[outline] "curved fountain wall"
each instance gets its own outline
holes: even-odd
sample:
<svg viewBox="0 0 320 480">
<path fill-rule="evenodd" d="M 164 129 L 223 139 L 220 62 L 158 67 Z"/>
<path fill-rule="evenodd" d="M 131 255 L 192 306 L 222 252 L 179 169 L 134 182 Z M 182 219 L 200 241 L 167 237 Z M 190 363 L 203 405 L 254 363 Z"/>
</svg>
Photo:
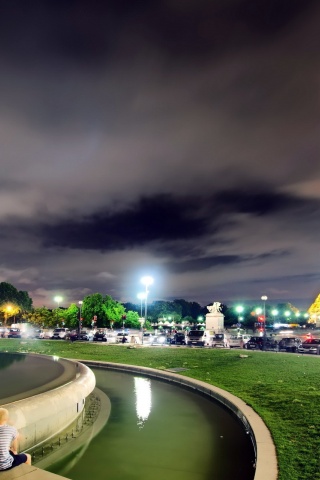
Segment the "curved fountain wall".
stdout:
<svg viewBox="0 0 320 480">
<path fill-rule="evenodd" d="M 70 368 L 76 371 L 73 379 L 62 385 L 48 391 L 34 395 L 24 399 L 2 405 L 3 407 L 7 408 L 10 414 L 10 419 L 19 431 L 20 435 L 20 451 L 25 451 L 49 439 L 64 429 L 80 415 L 85 405 L 85 398 L 95 389 L 95 377 L 92 371 L 86 366 L 78 362 L 74 362 L 63 359 Z"/>
</svg>

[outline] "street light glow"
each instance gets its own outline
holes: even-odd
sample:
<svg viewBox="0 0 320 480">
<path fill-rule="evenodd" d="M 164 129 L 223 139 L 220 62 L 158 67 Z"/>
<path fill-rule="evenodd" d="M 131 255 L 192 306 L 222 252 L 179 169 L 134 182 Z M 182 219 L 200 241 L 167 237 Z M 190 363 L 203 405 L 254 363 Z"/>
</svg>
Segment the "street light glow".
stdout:
<svg viewBox="0 0 320 480">
<path fill-rule="evenodd" d="M 144 321 L 146 324 L 147 320 L 147 310 L 148 294 L 149 292 L 148 287 L 153 284 L 154 281 L 152 277 L 150 276 L 145 276 L 141 278 L 141 282 L 144 286 L 145 284 L 145 316 Z M 142 337 L 141 341 L 143 345 L 143 324 L 141 321 L 141 333 Z M 142 313 L 142 309 L 141 307 L 141 311 Z M 141 312 L 141 316 L 142 318 L 142 314 Z M 141 301 L 142 303 L 142 298 Z"/>
<path fill-rule="evenodd" d="M 142 317 L 142 301 L 146 299 L 147 295 L 147 293 L 145 292 L 141 292 L 137 294 L 137 298 L 139 299 L 141 303 L 140 308 L 141 306 L 140 317 L 141 319 Z"/>
<path fill-rule="evenodd" d="M 60 296 L 55 296 L 54 299 L 54 301 L 58 303 L 58 307 L 60 303 L 60 302 L 64 299 Z"/>
<path fill-rule="evenodd" d="M 137 294 L 137 298 L 141 300 L 141 301 L 145 299 L 146 297 L 146 292 L 141 292 Z"/>
<path fill-rule="evenodd" d="M 145 284 L 146 290 L 148 286 L 152 285 L 154 281 L 152 277 L 150 276 L 145 276 L 141 278 L 141 282 L 144 286 Z"/>
<path fill-rule="evenodd" d="M 240 305 L 238 307 L 237 305 L 235 309 L 237 313 L 240 314 L 244 311 L 244 307 Z"/>
</svg>

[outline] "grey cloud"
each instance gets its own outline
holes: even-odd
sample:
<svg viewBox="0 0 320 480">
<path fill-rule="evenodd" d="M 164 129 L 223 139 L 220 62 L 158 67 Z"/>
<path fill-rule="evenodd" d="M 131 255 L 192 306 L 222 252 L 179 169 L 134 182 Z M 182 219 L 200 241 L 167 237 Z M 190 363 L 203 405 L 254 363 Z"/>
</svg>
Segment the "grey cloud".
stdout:
<svg viewBox="0 0 320 480">
<path fill-rule="evenodd" d="M 271 251 L 273 252 L 268 252 L 258 255 L 224 255 L 208 256 L 201 258 L 196 258 L 184 260 L 178 262 L 170 261 L 165 265 L 170 272 L 177 273 L 182 273 L 202 271 L 210 269 L 213 267 L 219 267 L 238 266 L 241 264 L 260 264 L 264 261 L 269 259 L 280 258 L 284 257 L 292 254 L 288 251 Z"/>
</svg>

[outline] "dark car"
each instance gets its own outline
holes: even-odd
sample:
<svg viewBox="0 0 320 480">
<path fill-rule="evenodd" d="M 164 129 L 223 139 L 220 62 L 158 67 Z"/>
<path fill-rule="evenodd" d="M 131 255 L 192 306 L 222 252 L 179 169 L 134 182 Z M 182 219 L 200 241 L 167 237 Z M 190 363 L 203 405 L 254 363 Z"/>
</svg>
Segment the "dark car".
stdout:
<svg viewBox="0 0 320 480">
<path fill-rule="evenodd" d="M 94 334 L 93 341 L 96 342 L 106 342 L 107 340 L 104 332 L 102 331 L 98 331 Z"/>
<path fill-rule="evenodd" d="M 252 336 L 248 342 L 246 344 L 246 348 L 249 349 L 270 350 L 277 350 L 278 346 L 278 345 L 277 341 L 270 337 L 256 336 Z"/>
<path fill-rule="evenodd" d="M 186 338 L 184 333 L 175 333 L 170 339 L 170 343 L 173 345 L 186 345 Z"/>
<path fill-rule="evenodd" d="M 72 332 L 71 331 L 68 337 L 71 341 L 89 341 L 89 336 L 87 332 L 86 331 L 82 331 L 79 333 L 75 331 Z"/>
<path fill-rule="evenodd" d="M 16 328 L 11 328 L 8 333 L 8 338 L 21 338 L 21 334 L 20 329 Z"/>
<path fill-rule="evenodd" d="M 310 338 L 303 342 L 298 348 L 298 353 L 311 353 L 315 354 L 320 355 L 320 339 Z"/>
<path fill-rule="evenodd" d="M 278 347 L 279 351 L 294 352 L 292 353 L 297 352 L 298 348 L 301 344 L 302 342 L 300 338 L 296 337 L 283 337 L 279 342 Z"/>
</svg>

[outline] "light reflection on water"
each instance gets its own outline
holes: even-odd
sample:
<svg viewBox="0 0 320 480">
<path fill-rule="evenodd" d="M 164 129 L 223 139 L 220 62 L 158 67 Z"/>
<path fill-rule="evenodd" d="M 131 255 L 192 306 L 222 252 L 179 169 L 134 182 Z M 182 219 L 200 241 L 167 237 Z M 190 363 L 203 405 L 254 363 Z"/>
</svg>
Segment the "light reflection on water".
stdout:
<svg viewBox="0 0 320 480">
<path fill-rule="evenodd" d="M 112 406 L 109 421 L 99 434 L 92 440 L 81 458 L 75 463 L 76 452 L 47 469 L 73 480 L 150 480 L 236 480 L 252 480 L 254 476 L 253 462 L 254 458 L 252 445 L 242 426 L 224 409 L 202 396 L 164 382 L 128 374 L 100 369 L 93 369 L 97 382 L 97 387 L 109 396 Z"/>
<path fill-rule="evenodd" d="M 136 400 L 136 408 L 137 420 L 138 418 L 137 424 L 141 430 L 148 418 L 151 411 L 152 403 L 152 399 L 151 382 L 149 379 L 138 377 L 134 377 L 134 389 Z"/>
</svg>

